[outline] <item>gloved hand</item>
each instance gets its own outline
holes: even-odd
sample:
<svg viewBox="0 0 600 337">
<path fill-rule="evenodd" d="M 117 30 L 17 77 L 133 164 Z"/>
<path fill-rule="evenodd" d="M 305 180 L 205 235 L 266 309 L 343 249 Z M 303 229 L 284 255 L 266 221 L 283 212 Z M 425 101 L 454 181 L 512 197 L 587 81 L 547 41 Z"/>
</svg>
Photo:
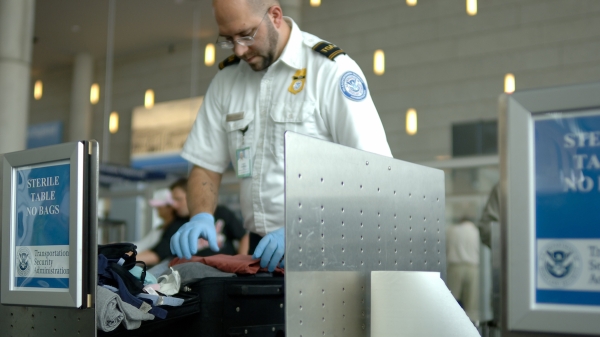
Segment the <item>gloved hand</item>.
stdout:
<svg viewBox="0 0 600 337">
<path fill-rule="evenodd" d="M 191 218 L 190 221 L 183 225 L 171 238 L 170 244 L 171 252 L 175 255 L 181 258 L 191 259 L 192 255 L 196 253 L 198 249 L 198 238 L 200 237 L 207 240 L 211 249 L 216 252 L 219 251 L 214 221 L 214 217 L 208 213 L 199 213 Z"/>
<path fill-rule="evenodd" d="M 285 264 L 285 260 L 282 259 L 285 253 L 285 226 L 264 236 L 257 246 L 253 255 L 254 260 L 255 259 L 261 258 L 260 266 L 265 269 L 268 265 L 268 272 L 273 272 L 279 263 L 280 267 L 284 268 Z"/>
</svg>

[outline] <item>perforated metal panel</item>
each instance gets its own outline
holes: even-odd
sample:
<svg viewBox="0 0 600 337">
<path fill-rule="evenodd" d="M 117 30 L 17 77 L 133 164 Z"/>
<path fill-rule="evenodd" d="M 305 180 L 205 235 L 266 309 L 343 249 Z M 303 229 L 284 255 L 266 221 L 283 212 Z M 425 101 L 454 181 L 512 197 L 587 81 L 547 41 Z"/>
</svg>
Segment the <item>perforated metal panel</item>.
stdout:
<svg viewBox="0 0 600 337">
<path fill-rule="evenodd" d="M 287 131 L 285 138 L 286 184 L 285 188 L 286 230 L 286 335 L 291 337 L 326 336 L 368 336 L 370 329 L 370 272 L 376 270 L 439 271 L 445 281 L 444 175 L 442 171 L 342 146 Z"/>
<path fill-rule="evenodd" d="M 84 310 L 78 309 L 52 308 L 47 308 L 16 306 L 10 306 L 0 305 L 0 317 L 3 322 L 0 335 L 8 337 L 38 336 L 42 337 L 53 336 L 96 336 L 95 315 L 95 310 L 89 309 Z"/>
</svg>

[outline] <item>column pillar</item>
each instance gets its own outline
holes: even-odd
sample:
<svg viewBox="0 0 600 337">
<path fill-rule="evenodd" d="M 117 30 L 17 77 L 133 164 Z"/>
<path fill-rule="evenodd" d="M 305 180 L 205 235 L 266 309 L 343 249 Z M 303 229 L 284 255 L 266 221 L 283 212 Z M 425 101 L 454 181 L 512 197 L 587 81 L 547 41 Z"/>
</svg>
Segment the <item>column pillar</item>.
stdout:
<svg viewBox="0 0 600 337">
<path fill-rule="evenodd" d="M 71 97 L 71 104 L 69 128 L 69 141 L 89 140 L 91 133 L 91 114 L 92 112 L 90 100 L 90 90 L 93 80 L 93 59 L 91 55 L 87 53 L 78 53 L 75 57 L 73 69 L 73 73 Z"/>
<path fill-rule="evenodd" d="M 281 7 L 283 12 L 284 16 L 288 16 L 292 18 L 296 22 L 298 26 L 302 29 L 302 21 L 301 0 L 280 0 Z"/>
<path fill-rule="evenodd" d="M 31 96 L 30 83 L 30 69 L 33 39 L 35 0 L 0 0 L 0 153 L 6 153 L 26 149 L 27 126 L 29 110 L 29 100 Z"/>
</svg>

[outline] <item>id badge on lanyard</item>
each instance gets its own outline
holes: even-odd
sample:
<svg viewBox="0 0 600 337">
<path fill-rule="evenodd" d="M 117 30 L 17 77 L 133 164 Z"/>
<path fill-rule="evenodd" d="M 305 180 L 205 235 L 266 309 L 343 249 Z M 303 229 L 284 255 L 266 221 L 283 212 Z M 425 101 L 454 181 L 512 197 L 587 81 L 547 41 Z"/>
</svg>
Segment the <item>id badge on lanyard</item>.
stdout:
<svg viewBox="0 0 600 337">
<path fill-rule="evenodd" d="M 252 177 L 252 160 L 251 151 L 250 147 L 243 145 L 246 142 L 242 141 L 242 147 L 241 147 L 236 150 L 236 158 L 237 178 L 248 178 Z M 243 138 L 246 133 L 247 129 L 241 130 Z"/>
<path fill-rule="evenodd" d="M 237 178 L 245 178 L 252 177 L 252 168 L 250 154 L 250 147 L 244 147 L 236 150 L 236 156 Z"/>
</svg>

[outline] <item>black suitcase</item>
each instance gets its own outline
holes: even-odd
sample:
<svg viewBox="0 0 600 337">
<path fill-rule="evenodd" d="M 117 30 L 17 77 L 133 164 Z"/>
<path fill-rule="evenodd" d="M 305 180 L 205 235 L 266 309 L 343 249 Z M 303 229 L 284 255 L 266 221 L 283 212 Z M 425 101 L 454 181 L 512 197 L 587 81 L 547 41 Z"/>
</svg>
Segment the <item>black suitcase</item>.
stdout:
<svg viewBox="0 0 600 337">
<path fill-rule="evenodd" d="M 197 337 L 232 337 L 239 336 L 250 337 L 254 336 L 267 337 L 281 337 L 285 335 L 284 277 L 248 277 L 242 276 L 238 277 L 219 277 L 194 280 L 182 285 L 182 292 L 197 294 L 199 299 L 199 313 L 194 324 L 198 332 Z"/>
</svg>

